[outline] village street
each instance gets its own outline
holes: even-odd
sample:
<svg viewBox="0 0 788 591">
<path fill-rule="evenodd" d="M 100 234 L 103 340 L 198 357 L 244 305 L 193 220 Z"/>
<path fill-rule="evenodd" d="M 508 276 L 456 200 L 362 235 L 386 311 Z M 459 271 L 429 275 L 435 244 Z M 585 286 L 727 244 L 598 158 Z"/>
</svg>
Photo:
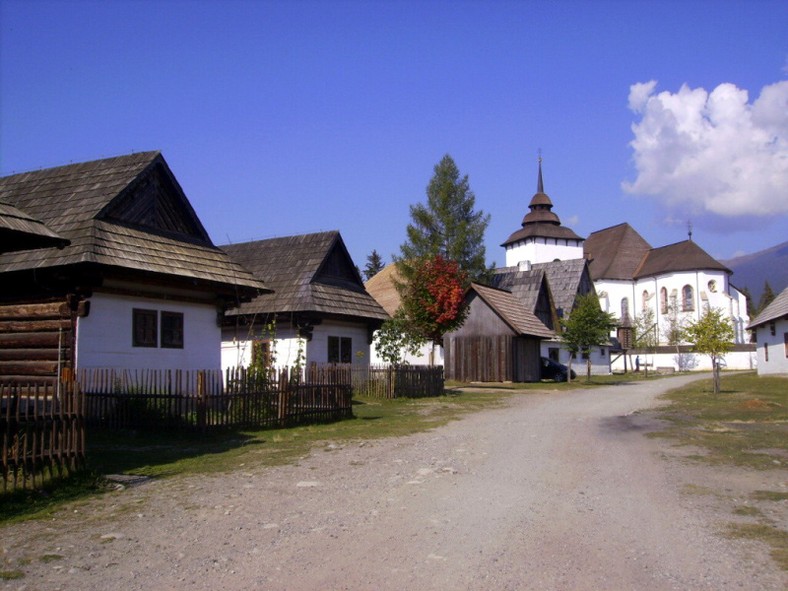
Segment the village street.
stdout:
<svg viewBox="0 0 788 591">
<path fill-rule="evenodd" d="M 339 445 L 328 443 L 295 465 L 271 468 L 244 465 L 225 475 L 151 481 L 75 507 L 51 520 L 2 527 L 2 548 L 5 564 L 23 564 L 24 578 L 0 584 L 0 588 L 36 590 L 313 590 L 660 590 L 785 589 L 788 579 L 770 560 L 765 546 L 724 538 L 719 532 L 726 522 L 744 519 L 731 514 L 738 493 L 756 489 L 778 490 L 788 479 L 786 471 L 744 472 L 687 464 L 667 441 L 643 436 L 655 423 L 644 410 L 655 405 L 657 394 L 701 376 L 684 376 L 598 389 L 516 395 L 506 407 L 480 412 L 430 432 L 402 438 Z M 716 494 L 692 494 L 702 488 Z"/>
</svg>

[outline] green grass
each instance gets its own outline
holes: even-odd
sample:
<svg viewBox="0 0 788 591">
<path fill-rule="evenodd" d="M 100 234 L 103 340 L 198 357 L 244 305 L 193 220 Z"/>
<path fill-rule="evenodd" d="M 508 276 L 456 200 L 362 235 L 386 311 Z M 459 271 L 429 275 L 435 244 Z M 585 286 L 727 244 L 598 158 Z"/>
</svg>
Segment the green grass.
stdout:
<svg viewBox="0 0 788 591">
<path fill-rule="evenodd" d="M 0 570 L 0 580 L 5 581 L 22 579 L 25 576 L 23 572 L 18 570 Z"/>
<path fill-rule="evenodd" d="M 471 412 L 500 405 L 512 392 L 467 392 L 447 391 L 446 395 L 432 398 L 391 400 L 368 398 L 356 398 L 353 405 L 354 418 L 330 423 L 288 428 L 218 434 L 206 437 L 161 433 L 92 431 L 87 436 L 88 466 L 86 471 L 65 480 L 51 483 L 43 490 L 29 490 L 3 495 L 0 504 L 0 523 L 49 516 L 65 505 L 114 489 L 115 484 L 107 481 L 105 476 L 119 474 L 164 478 L 180 475 L 219 473 L 249 467 L 279 465 L 295 461 L 317 447 L 348 442 L 406 435 L 438 427 Z"/>
<path fill-rule="evenodd" d="M 788 571 L 788 532 L 767 523 L 745 524 L 737 523 L 735 524 L 728 524 L 726 534 L 732 538 L 760 541 L 769 545 L 772 559 L 779 565 L 782 570 Z"/>
<path fill-rule="evenodd" d="M 710 464 L 730 464 L 763 470 L 784 468 L 788 461 L 788 379 L 777 377 L 759 377 L 753 373 L 723 375 L 722 391 L 716 395 L 712 393 L 710 380 L 697 381 L 685 387 L 667 393 L 664 397 L 670 403 L 658 413 L 672 425 L 654 435 L 674 439 L 679 445 L 696 446 L 704 451 L 695 457 Z"/>
<path fill-rule="evenodd" d="M 761 470 L 784 469 L 788 462 L 788 379 L 779 377 L 762 377 L 750 373 L 723 374 L 721 393 L 713 394 L 710 380 L 699 381 L 672 391 L 662 397 L 670 403 L 657 412 L 670 423 L 670 427 L 651 435 L 675 440 L 676 445 L 698 447 L 700 452 L 684 458 L 717 466 L 726 464 L 749 469 Z M 784 570 L 788 570 L 788 533 L 770 522 L 762 510 L 751 505 L 739 505 L 733 508 L 734 515 L 755 519 L 756 523 L 730 523 L 725 533 L 732 538 L 758 540 L 770 546 L 772 559 Z M 749 495 L 754 502 L 784 501 L 788 494 L 782 491 L 756 490 Z M 695 486 L 699 494 L 718 494 L 714 490 Z"/>
</svg>

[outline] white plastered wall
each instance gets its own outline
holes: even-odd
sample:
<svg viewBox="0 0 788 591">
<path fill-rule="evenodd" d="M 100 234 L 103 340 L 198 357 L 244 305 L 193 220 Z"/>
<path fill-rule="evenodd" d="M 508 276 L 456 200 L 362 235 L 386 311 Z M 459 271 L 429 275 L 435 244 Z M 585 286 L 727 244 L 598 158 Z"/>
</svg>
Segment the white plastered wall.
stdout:
<svg viewBox="0 0 788 591">
<path fill-rule="evenodd" d="M 90 311 L 88 316 L 78 319 L 77 328 L 76 364 L 78 369 L 99 368 L 132 369 L 191 369 L 211 370 L 220 368 L 220 346 L 221 332 L 217 322 L 217 308 L 211 304 L 202 304 L 107 294 L 95 293 L 90 299 Z M 134 308 L 182 313 L 184 317 L 184 347 L 180 349 L 153 347 L 134 347 L 132 332 Z M 159 323 L 159 339 L 161 334 L 161 327 Z"/>
<path fill-rule="evenodd" d="M 567 260 L 583 258 L 583 241 L 535 237 L 514 244 L 506 247 L 506 266 L 516 266 L 523 261 L 529 261 L 533 264 L 538 263 L 551 262 L 555 260 Z"/>
<path fill-rule="evenodd" d="M 352 347 L 352 364 L 368 364 L 370 360 L 370 346 L 367 341 L 367 330 L 365 324 L 330 320 L 326 320 L 313 328 L 311 341 L 297 336 L 295 329 L 289 326 L 278 325 L 272 334 L 260 332 L 257 338 L 275 341 L 275 365 L 292 367 L 299 362 L 299 354 L 303 356 L 301 362 L 307 366 L 312 363 L 322 364 L 328 362 L 328 336 L 351 338 Z M 224 329 L 221 347 L 221 361 L 223 369 L 240 366 L 245 368 L 251 364 L 252 356 L 251 339 L 247 336 L 236 337 L 234 329 Z"/>
<path fill-rule="evenodd" d="M 774 334 L 772 334 L 772 323 L 766 323 L 757 327 L 757 370 L 759 375 L 788 374 L 788 335 L 788 320 L 780 319 L 774 322 Z M 765 359 L 768 346 L 768 361 Z"/>
</svg>

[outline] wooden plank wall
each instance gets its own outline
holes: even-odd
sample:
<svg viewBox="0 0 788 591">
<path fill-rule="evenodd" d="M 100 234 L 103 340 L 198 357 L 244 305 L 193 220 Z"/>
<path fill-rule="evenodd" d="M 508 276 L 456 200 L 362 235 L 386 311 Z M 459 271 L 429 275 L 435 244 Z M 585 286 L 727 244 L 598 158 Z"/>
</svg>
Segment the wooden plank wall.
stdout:
<svg viewBox="0 0 788 591">
<path fill-rule="evenodd" d="M 65 369 L 73 368 L 74 342 L 74 332 L 76 313 L 69 301 L 64 297 L 63 299 L 33 303 L 0 304 L 0 381 L 34 382 L 54 384 L 57 380 L 59 358 L 61 372 Z"/>
<path fill-rule="evenodd" d="M 513 381 L 514 377 L 513 358 L 513 337 L 509 335 L 488 336 L 447 337 L 444 341 L 444 358 L 446 379 L 464 382 L 478 381 L 483 382 L 492 382 Z"/>
</svg>

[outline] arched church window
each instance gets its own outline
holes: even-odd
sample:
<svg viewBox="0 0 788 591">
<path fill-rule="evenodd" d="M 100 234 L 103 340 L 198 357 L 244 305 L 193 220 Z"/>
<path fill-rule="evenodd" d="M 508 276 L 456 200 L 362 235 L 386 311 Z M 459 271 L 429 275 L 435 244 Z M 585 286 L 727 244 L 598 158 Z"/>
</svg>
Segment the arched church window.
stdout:
<svg viewBox="0 0 788 591">
<path fill-rule="evenodd" d="M 648 290 L 644 290 L 642 294 L 642 309 L 644 312 L 648 310 L 649 306 L 648 302 L 649 298 L 649 294 Z"/>
<path fill-rule="evenodd" d="M 660 291 L 660 310 L 662 314 L 668 314 L 668 295 L 666 287 L 662 287 Z"/>
<path fill-rule="evenodd" d="M 694 303 L 693 290 L 690 285 L 685 285 L 682 290 L 682 311 L 690 311 L 694 310 Z"/>
<path fill-rule="evenodd" d="M 621 319 L 628 318 L 629 314 L 629 306 L 628 299 L 629 298 L 625 297 L 621 299 Z"/>
</svg>

